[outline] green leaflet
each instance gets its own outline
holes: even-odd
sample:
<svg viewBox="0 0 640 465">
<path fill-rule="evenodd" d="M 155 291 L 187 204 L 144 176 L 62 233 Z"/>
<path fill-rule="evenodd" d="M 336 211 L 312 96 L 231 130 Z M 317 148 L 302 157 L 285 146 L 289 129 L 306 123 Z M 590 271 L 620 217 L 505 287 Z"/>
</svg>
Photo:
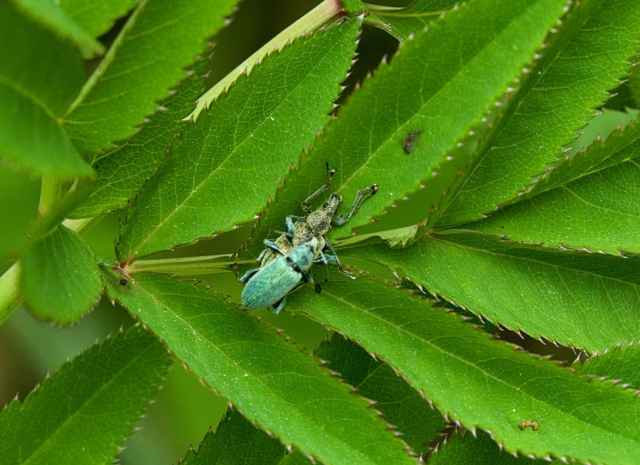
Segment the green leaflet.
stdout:
<svg viewBox="0 0 640 465">
<path fill-rule="evenodd" d="M 542 42 L 547 31 L 562 13 L 565 0 L 483 0 L 472 1 L 433 23 L 429 28 L 404 45 L 389 65 L 384 64 L 379 67 L 374 77 L 365 81 L 361 90 L 355 92 L 336 120 L 330 122 L 323 136 L 318 138 L 308 157 L 303 157 L 299 171 L 294 171 L 277 197 L 277 202 L 268 208 L 254 242 L 259 247 L 262 239 L 270 235 L 272 230 L 282 230 L 285 216 L 299 212 L 299 203 L 325 181 L 325 162 L 337 170 L 333 185 L 334 190 L 343 195 L 345 203 L 351 202 L 357 191 L 374 183 L 379 185 L 379 193 L 366 202 L 356 216 L 343 228 L 332 231 L 331 237 L 347 237 L 354 228 L 367 224 L 395 201 L 418 189 L 425 179 L 432 178 L 439 165 L 447 162 L 447 155 L 494 104 L 495 100 L 505 92 L 510 82 L 520 74 L 522 66 L 531 59 Z"/>
<path fill-rule="evenodd" d="M 102 277 L 96 261 L 95 253 L 79 234 L 63 226 L 59 225 L 52 233 L 35 244 L 22 255 L 22 292 L 27 303 L 37 317 L 50 319 L 59 324 L 69 324 L 75 322 L 95 305 L 102 292 Z"/>
<path fill-rule="evenodd" d="M 44 29 L 21 14 L 8 2 L 1 2 L 0 7 L 0 67 L 0 156 L 36 173 L 70 178 L 77 177 L 92 177 L 92 171 L 75 150 L 59 123 L 59 117 L 82 85 L 83 69 L 79 53 L 71 44 L 59 38 L 51 31 Z"/>
<path fill-rule="evenodd" d="M 339 373 L 342 380 L 357 389 L 359 394 L 375 402 L 375 408 L 383 414 L 384 420 L 395 426 L 398 432 L 402 433 L 402 438 L 419 456 L 428 451 L 430 442 L 436 439 L 446 423 L 441 414 L 436 410 L 414 389 L 389 366 L 383 362 L 372 358 L 371 354 L 354 342 L 335 334 L 330 341 L 326 340 L 314 351 L 314 355 L 329 362 L 328 368 Z"/>
<path fill-rule="evenodd" d="M 515 457 L 509 453 L 500 449 L 498 445 L 491 439 L 489 435 L 479 430 L 476 438 L 467 431 L 464 437 L 459 434 L 455 434 L 442 446 L 441 450 L 434 452 L 429 459 L 429 465 L 450 465 L 454 464 L 465 465 L 546 465 L 550 462 L 542 459 L 532 460 L 524 456 Z"/>
<path fill-rule="evenodd" d="M 397 38 L 402 43 L 407 42 L 415 34 L 423 30 L 429 24 L 454 6 L 460 2 L 457 0 L 418 0 L 405 7 L 393 7 L 377 5 L 366 5 L 369 15 L 365 18 L 365 22 L 380 28 Z"/>
<path fill-rule="evenodd" d="M 249 221 L 276 189 L 276 180 L 283 178 L 292 163 L 299 158 L 299 153 L 312 142 L 317 130 L 327 121 L 333 100 L 339 93 L 339 82 L 343 80 L 352 60 L 360 25 L 359 19 L 354 19 L 298 40 L 278 53 L 270 56 L 246 78 L 240 79 L 228 93 L 216 100 L 209 110 L 201 114 L 196 123 L 189 126 L 181 140 L 175 144 L 171 157 L 151 180 L 132 207 L 121 233 L 118 256 L 121 261 L 133 259 L 209 236 L 214 232 L 228 230 L 238 223 Z"/>
<path fill-rule="evenodd" d="M 584 249 L 614 254 L 629 252 L 640 252 L 640 165 L 640 159 L 632 159 L 607 169 L 600 170 L 562 186 L 500 210 L 486 220 L 468 227 L 479 231 L 503 235 L 512 240 L 578 249 Z"/>
<path fill-rule="evenodd" d="M 230 410 L 220 423 L 215 434 L 210 431 L 206 434 L 197 451 L 191 450 L 186 454 L 181 464 L 188 465 L 211 465 L 228 464 L 247 465 L 257 464 L 266 465 L 279 465 L 285 454 L 285 448 L 277 439 L 272 437 L 252 424 L 236 411 Z"/>
<path fill-rule="evenodd" d="M 316 465 L 304 455 L 297 451 L 295 451 L 287 455 L 286 455 L 280 463 L 280 465 Z"/>
<path fill-rule="evenodd" d="M 640 346 L 637 342 L 633 344 L 625 346 L 617 346 L 602 354 L 591 357 L 586 363 L 575 363 L 574 367 L 586 375 L 606 378 L 620 381 L 625 385 L 637 390 L 640 389 Z"/>
<path fill-rule="evenodd" d="M 119 451 L 119 444 L 133 431 L 133 423 L 137 421 L 157 392 L 158 388 L 170 365 L 171 359 L 162 345 L 149 333 L 138 327 L 134 327 L 90 348 L 69 362 L 64 363 L 52 377 L 48 378 L 21 403 L 15 399 L 0 415 L 0 461 L 3 465 L 30 464 L 99 464 L 112 463 Z"/>
<path fill-rule="evenodd" d="M 521 330 L 535 338 L 543 338 L 588 350 L 603 350 L 614 345 L 619 341 L 626 342 L 639 339 L 640 327 L 636 310 L 640 305 L 640 277 L 638 265 L 640 257 L 623 258 L 598 254 L 587 254 L 528 246 L 509 242 L 487 235 L 455 231 L 425 238 L 403 249 L 392 249 L 382 246 L 354 250 L 354 256 L 376 261 L 392 269 L 400 269 L 417 284 L 424 285 L 429 291 L 517 332 Z"/>
<path fill-rule="evenodd" d="M 615 88 L 629 67 L 629 60 L 637 49 L 640 35 L 640 4 L 635 0 L 584 0 L 573 9 L 539 61 L 510 100 L 505 112 L 496 124 L 468 170 L 455 186 L 440 214 L 432 222 L 440 227 L 478 220 L 486 213 L 493 212 L 497 206 L 514 200 L 531 186 L 535 178 L 540 176 L 563 156 L 563 147 L 574 139 L 576 133 L 591 117 L 595 108 L 608 98 L 607 90 Z"/>
<path fill-rule="evenodd" d="M 97 174 L 96 186 L 84 204 L 70 214 L 72 218 L 83 218 L 90 217 L 124 207 L 132 200 L 142 187 L 145 181 L 154 173 L 162 159 L 166 157 L 169 148 L 175 137 L 185 125 L 182 119 L 194 106 L 194 102 L 200 94 L 203 83 L 203 77 L 208 61 L 203 59 L 195 64 L 193 72 L 181 82 L 173 94 L 160 103 L 161 111 L 156 112 L 138 134 L 133 136 L 113 150 L 94 154 L 91 164 Z"/>
<path fill-rule="evenodd" d="M 229 303 L 221 296 L 184 282 L 164 276 L 151 274 L 136 274 L 134 282 L 120 283 L 122 276 L 111 270 L 105 270 L 108 293 L 128 308 L 130 312 L 157 334 L 181 361 L 241 410 L 244 416 L 277 436 L 286 444 L 296 445 L 301 451 L 327 463 L 369 464 L 374 463 L 415 463 L 404 449 L 404 444 L 387 431 L 383 422 L 368 408 L 368 402 L 351 394 L 350 390 L 335 379 L 314 360 L 266 326 Z"/>
<path fill-rule="evenodd" d="M 104 46 L 73 20 L 59 4 L 53 0 L 13 0 L 17 5 L 30 16 L 62 37 L 68 38 L 75 42 L 82 51 L 85 58 L 91 58 L 104 52 Z"/>
<path fill-rule="evenodd" d="M 101 1 L 71 0 L 57 0 L 60 5 L 74 21 L 95 38 L 108 31 L 116 20 L 125 14 L 139 2 L 138 0 L 117 0 Z"/>
<path fill-rule="evenodd" d="M 141 0 L 138 7 L 129 18 L 113 45 L 64 116 L 64 126 L 77 147 L 82 151 L 95 152 L 110 148 L 111 142 L 129 137 L 143 121 L 144 117 L 155 112 L 157 107 L 156 101 L 167 96 L 168 89 L 184 76 L 183 68 L 193 61 L 196 55 L 203 47 L 204 40 L 224 25 L 224 19 L 230 12 L 236 0 Z"/>
<path fill-rule="evenodd" d="M 288 297 L 287 310 L 305 313 L 355 340 L 393 366 L 442 411 L 471 429 L 480 428 L 491 432 L 495 440 L 503 444 L 508 450 L 545 457 L 550 454 L 591 462 L 623 465 L 640 463 L 640 431 L 637 427 L 637 419 L 640 414 L 640 401 L 632 390 L 625 390 L 613 383 L 590 379 L 552 363 L 518 351 L 508 344 L 492 340 L 487 334 L 470 325 L 464 324 L 458 316 L 442 309 L 432 308 L 430 303 L 381 283 L 361 277 L 354 281 L 333 271 L 319 294 L 308 287 Z M 538 430 L 520 428 L 521 421 L 538 421 Z"/>
</svg>

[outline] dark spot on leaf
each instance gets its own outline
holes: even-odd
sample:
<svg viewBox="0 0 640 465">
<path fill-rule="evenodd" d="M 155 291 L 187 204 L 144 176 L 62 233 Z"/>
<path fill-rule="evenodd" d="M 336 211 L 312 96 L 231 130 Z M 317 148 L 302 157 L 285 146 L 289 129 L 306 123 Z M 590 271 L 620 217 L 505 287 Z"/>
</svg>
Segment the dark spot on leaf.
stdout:
<svg viewBox="0 0 640 465">
<path fill-rule="evenodd" d="M 319 294 L 321 293 L 322 289 L 320 285 L 320 284 L 317 283 L 315 286 L 315 291 Z"/>
<path fill-rule="evenodd" d="M 407 154 L 411 154 L 415 145 L 423 131 L 422 129 L 417 131 L 413 131 L 409 132 L 402 143 L 403 150 Z"/>
<path fill-rule="evenodd" d="M 129 282 L 125 279 L 121 279 L 119 283 L 121 284 L 119 285 L 126 286 L 128 283 Z"/>
</svg>

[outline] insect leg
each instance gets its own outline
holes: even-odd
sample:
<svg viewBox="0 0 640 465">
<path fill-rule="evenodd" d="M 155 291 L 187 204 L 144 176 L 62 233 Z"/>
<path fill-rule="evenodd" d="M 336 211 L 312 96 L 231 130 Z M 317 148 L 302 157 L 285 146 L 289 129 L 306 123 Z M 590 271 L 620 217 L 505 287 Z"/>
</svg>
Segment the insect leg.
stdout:
<svg viewBox="0 0 640 465">
<path fill-rule="evenodd" d="M 324 255 L 326 262 L 334 263 L 337 265 L 339 272 L 352 279 L 356 279 L 356 276 L 349 272 L 344 270 L 343 269 L 338 257 L 330 242 L 325 237 L 325 243 L 333 255 Z"/>
<path fill-rule="evenodd" d="M 333 176 L 335 175 L 336 171 L 329 168 L 329 164 L 327 162 L 326 166 L 327 170 L 327 181 L 325 185 L 321 186 L 318 190 L 313 193 L 306 199 L 302 202 L 301 206 L 303 211 L 307 214 L 311 212 L 311 208 L 310 204 L 311 200 L 312 200 L 322 193 L 327 190 L 331 190 L 331 181 Z"/>
<path fill-rule="evenodd" d="M 273 313 L 276 315 L 282 310 L 286 302 L 286 296 L 281 299 L 274 305 L 274 309 Z"/>
<path fill-rule="evenodd" d="M 365 189 L 358 191 L 358 192 L 354 201 L 347 216 L 341 215 L 337 215 L 332 222 L 332 226 L 340 226 L 344 224 L 349 221 L 354 214 L 360 209 L 363 204 L 377 192 L 378 188 L 376 184 L 373 185 Z"/>
<path fill-rule="evenodd" d="M 289 239 L 292 239 L 294 235 L 295 230 L 295 226 L 293 222 L 293 220 L 300 221 L 298 220 L 303 220 L 306 218 L 292 215 L 286 217 L 286 224 L 285 233 Z"/>
<path fill-rule="evenodd" d="M 267 247 L 277 252 L 282 255 L 286 255 L 286 253 L 274 242 L 267 239 L 266 238 L 263 242 Z"/>
<path fill-rule="evenodd" d="M 261 268 L 254 268 L 256 269 L 252 269 L 245 273 L 239 280 L 242 283 L 246 283 L 253 275 L 259 271 L 260 271 Z"/>
<path fill-rule="evenodd" d="M 311 274 L 309 271 L 303 271 L 302 274 L 303 276 L 303 280 L 308 283 L 312 283 L 314 282 Z"/>
</svg>

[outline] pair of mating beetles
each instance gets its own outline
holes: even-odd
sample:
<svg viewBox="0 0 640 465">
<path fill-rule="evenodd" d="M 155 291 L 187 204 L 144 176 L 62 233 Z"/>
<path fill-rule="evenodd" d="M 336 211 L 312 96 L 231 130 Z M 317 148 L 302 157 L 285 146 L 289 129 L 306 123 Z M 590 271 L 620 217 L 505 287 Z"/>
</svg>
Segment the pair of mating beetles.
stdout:
<svg viewBox="0 0 640 465">
<path fill-rule="evenodd" d="M 265 240 L 264 243 L 267 247 L 259 256 L 257 260 L 261 267 L 248 271 L 239 281 L 247 283 L 242 293 L 242 305 L 255 311 L 274 305 L 274 314 L 280 313 L 285 304 L 287 295 L 302 283 L 312 283 L 313 279 L 309 270 L 314 263 L 336 264 L 340 272 L 355 277 L 349 273 L 344 271 L 336 254 L 326 236 L 332 227 L 340 226 L 349 221 L 367 199 L 377 192 L 376 184 L 358 192 L 347 216 L 336 214 L 342 198 L 334 192 L 319 210 L 311 211 L 310 201 L 325 191 L 331 189 L 331 180 L 335 172 L 327 166 L 327 183 L 317 190 L 302 203 L 303 217 L 291 215 L 286 218 L 285 232 L 274 241 Z M 326 248 L 332 254 L 324 254 Z"/>
</svg>

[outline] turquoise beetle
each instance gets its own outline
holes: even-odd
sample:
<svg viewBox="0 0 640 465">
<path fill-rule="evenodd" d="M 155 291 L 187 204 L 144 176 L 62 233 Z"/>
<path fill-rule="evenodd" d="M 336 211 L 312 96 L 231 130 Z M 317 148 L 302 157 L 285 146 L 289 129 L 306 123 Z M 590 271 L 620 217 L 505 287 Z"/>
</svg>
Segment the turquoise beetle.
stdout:
<svg viewBox="0 0 640 465">
<path fill-rule="evenodd" d="M 282 254 L 263 267 L 250 270 L 240 278 L 240 282 L 247 283 L 242 292 L 242 305 L 253 310 L 258 310 L 274 305 L 274 313 L 278 314 L 285 304 L 286 296 L 300 284 L 304 282 L 312 283 L 313 279 L 309 270 L 315 261 L 314 257 L 319 243 L 315 237 L 307 242 L 291 249 L 290 253 L 286 254 L 274 244 L 277 252 Z"/>
</svg>

